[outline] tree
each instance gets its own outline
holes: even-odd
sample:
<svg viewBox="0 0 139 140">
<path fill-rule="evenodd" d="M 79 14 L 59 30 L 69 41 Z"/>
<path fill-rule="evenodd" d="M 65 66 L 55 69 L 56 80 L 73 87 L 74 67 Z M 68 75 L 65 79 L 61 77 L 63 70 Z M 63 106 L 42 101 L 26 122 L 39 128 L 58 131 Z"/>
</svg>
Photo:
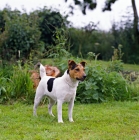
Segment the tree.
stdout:
<svg viewBox="0 0 139 140">
<path fill-rule="evenodd" d="M 46 48 L 54 43 L 54 34 L 56 30 L 56 28 L 61 28 L 65 26 L 65 23 L 66 19 L 59 13 L 61 12 L 55 11 L 50 10 L 52 9 L 47 9 L 47 7 L 42 8 L 44 9 L 40 9 L 36 11 L 33 12 L 36 13 L 38 15 L 39 19 L 39 28 L 41 32 L 41 36 L 40 40 L 45 43 L 45 49 L 48 49 Z"/>
<path fill-rule="evenodd" d="M 134 32 L 134 36 L 138 45 L 139 45 L 139 32 L 138 25 L 139 19 L 136 6 L 135 0 L 131 0 L 133 12 L 134 14 L 134 21 L 133 26 Z M 104 6 L 103 11 L 107 11 L 105 10 L 111 11 L 111 5 L 115 3 L 117 0 L 107 0 L 105 3 L 105 8 Z M 134 49 L 136 49 L 135 47 Z"/>
<path fill-rule="evenodd" d="M 81 7 L 83 15 L 84 14 L 86 14 L 86 10 L 89 9 L 89 10 L 93 10 L 95 9 L 97 5 L 97 1 L 95 0 L 83 0 L 83 2 L 82 2 L 78 0 L 73 0 L 75 4 L 75 5 L 79 5 Z M 138 24 L 139 20 L 139 19 L 136 6 L 135 0 L 131 0 L 133 10 L 134 16 L 134 24 L 135 34 L 139 36 Z M 112 9 L 111 10 L 111 5 L 115 3 L 115 2 L 119 0 L 106 0 L 105 3 L 105 4 L 102 10 L 103 12 L 107 11 L 111 11 Z M 65 0 L 66 3 L 67 0 Z"/>
<path fill-rule="evenodd" d="M 17 10 L 11 11 L 12 10 L 8 7 L 7 7 L 4 14 L 4 19 L 5 23 L 4 30 L 0 35 L 0 57 L 4 60 L 19 59 L 19 57 L 22 58 L 29 58 L 29 56 L 32 50 L 36 49 L 38 47 L 40 36 L 40 32 L 38 26 L 38 18 L 36 15 L 30 14 L 30 16 L 29 16 L 25 13 L 21 14 L 21 12 Z"/>
<path fill-rule="evenodd" d="M 0 32 L 1 34 L 4 30 L 5 23 L 3 15 L 4 15 L 4 12 L 0 10 Z"/>
<path fill-rule="evenodd" d="M 139 51 L 139 27 L 138 28 L 139 24 L 139 19 L 136 6 L 135 0 L 131 0 L 133 12 L 134 19 L 133 22 L 133 32 L 131 34 L 133 33 L 133 38 L 134 38 L 136 43 L 135 43 L 136 45 L 131 46 L 133 54 L 137 54 Z M 83 15 L 84 14 L 86 14 L 86 10 L 88 9 L 91 10 L 95 9 L 97 5 L 97 1 L 95 0 L 83 0 L 83 2 L 82 2 L 78 0 L 73 0 L 75 4 L 75 5 L 79 5 L 81 7 Z M 112 4 L 113 4 L 119 0 L 105 0 L 105 2 L 104 6 L 102 10 L 103 12 L 107 11 L 111 11 L 112 10 L 111 8 Z M 68 0 L 64 0 L 66 1 Z M 73 7 L 72 8 L 73 10 Z"/>
<path fill-rule="evenodd" d="M 86 9 L 94 10 L 96 8 L 97 4 L 96 0 L 92 1 L 93 0 L 83 0 L 83 2 L 82 2 L 79 0 L 73 0 L 75 5 L 79 5 L 81 8 L 83 14 L 86 14 Z M 73 11 L 74 7 L 70 5 L 69 7 L 70 7 Z M 65 0 L 66 3 L 68 0 Z M 72 11 L 71 13 L 73 13 Z"/>
<path fill-rule="evenodd" d="M 95 9 L 97 5 L 97 1 L 95 0 L 83 0 L 83 2 L 82 2 L 78 0 L 73 0 L 75 4 L 75 5 L 79 5 L 81 7 L 83 15 L 84 14 L 86 14 L 86 9 L 93 10 Z M 134 23 L 136 31 L 138 30 L 138 25 L 139 19 L 136 6 L 135 0 L 131 0 L 133 10 L 134 16 Z M 111 10 L 111 5 L 115 3 L 115 2 L 119 0 L 106 0 L 105 3 L 105 4 L 102 10 L 103 12 L 107 11 L 111 11 L 112 9 Z M 64 0 L 66 1 L 68 0 Z"/>
</svg>

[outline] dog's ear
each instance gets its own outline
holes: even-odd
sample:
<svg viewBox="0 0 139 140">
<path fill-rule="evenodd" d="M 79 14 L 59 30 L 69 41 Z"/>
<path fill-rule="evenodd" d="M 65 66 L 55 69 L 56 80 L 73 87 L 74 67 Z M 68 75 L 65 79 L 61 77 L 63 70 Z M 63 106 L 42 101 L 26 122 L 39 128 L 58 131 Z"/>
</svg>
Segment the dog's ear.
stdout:
<svg viewBox="0 0 139 140">
<path fill-rule="evenodd" d="M 73 69 L 78 65 L 72 60 L 68 60 L 68 65 L 69 69 Z"/>
<path fill-rule="evenodd" d="M 85 62 L 83 61 L 79 63 L 84 67 L 85 67 L 86 63 L 87 62 Z"/>
</svg>

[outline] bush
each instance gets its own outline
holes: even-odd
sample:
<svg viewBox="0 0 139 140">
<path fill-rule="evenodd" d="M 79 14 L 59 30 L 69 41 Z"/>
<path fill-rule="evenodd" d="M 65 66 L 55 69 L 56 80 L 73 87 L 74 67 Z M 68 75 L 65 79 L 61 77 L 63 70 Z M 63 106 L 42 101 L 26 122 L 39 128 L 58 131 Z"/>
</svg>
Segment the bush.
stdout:
<svg viewBox="0 0 139 140">
<path fill-rule="evenodd" d="M 41 34 L 38 27 L 37 18 L 38 18 L 35 14 L 30 15 L 30 17 L 26 14 L 22 14 L 18 11 L 10 11 L 8 8 L 7 13 L 6 11 L 4 15 L 5 23 L 5 29 L 0 35 L 0 54 L 2 59 L 7 60 L 11 60 L 11 58 L 15 59 L 16 60 L 20 58 L 29 58 L 30 52 L 38 47 L 39 43 L 40 36 Z"/>
<path fill-rule="evenodd" d="M 77 92 L 77 101 L 79 101 L 82 103 L 88 103 L 99 102 L 103 102 L 109 100 L 113 100 L 120 101 L 127 100 L 131 97 L 129 95 L 128 84 L 124 78 L 123 77 L 123 76 L 116 72 L 111 72 L 109 73 L 99 65 L 97 65 L 93 67 L 91 66 L 87 67 L 86 70 L 87 78 L 84 82 L 80 83 Z"/>
<path fill-rule="evenodd" d="M 7 91 L 9 87 L 5 86 L 9 84 L 6 84 L 11 80 L 9 79 L 4 77 L 0 77 L 0 95 L 1 99 L 0 97 L 0 103 L 3 103 L 10 100 L 10 98 L 7 92 Z"/>
<path fill-rule="evenodd" d="M 119 72 L 123 71 L 123 65 L 122 60 L 123 54 L 121 48 L 122 50 L 122 45 L 119 45 L 117 49 L 115 47 L 111 47 L 113 48 L 113 52 L 112 61 L 110 61 L 109 65 L 107 69 L 107 70 L 111 72 L 114 71 Z"/>
<path fill-rule="evenodd" d="M 139 95 L 138 90 L 139 92 L 138 80 L 137 80 L 133 83 L 129 84 L 127 80 L 123 78 L 122 74 L 119 73 L 115 71 L 109 72 L 100 65 L 97 64 L 97 61 L 91 61 L 89 66 L 86 67 L 86 71 L 87 77 L 85 81 L 80 83 L 77 89 L 77 92 L 76 101 L 82 103 L 98 103 L 108 101 L 116 101 L 135 100 L 139 100 Z M 27 103 L 33 103 L 34 95 L 35 92 L 33 88 L 33 84 L 30 78 L 30 76 L 28 72 L 29 67 L 26 63 L 24 67 L 21 67 L 20 62 L 18 66 L 13 66 L 0 68 L 0 103 L 4 103 L 8 101 L 12 101 L 19 100 L 23 101 Z M 77 62 L 81 62 L 81 59 L 77 59 L 73 58 L 69 58 L 57 60 L 58 61 L 54 60 L 54 65 L 60 68 L 62 75 L 68 66 L 67 61 L 69 59 L 73 59 Z"/>
<path fill-rule="evenodd" d="M 6 69 L 1 69 L 0 74 L 1 72 L 0 79 L 0 96 L 1 98 L 0 103 L 3 103 L 7 101 L 17 100 L 21 99 L 22 100 L 29 103 L 29 102 L 33 102 L 34 94 L 35 92 L 33 88 L 33 83 L 30 78 L 30 76 L 28 72 L 28 68 L 26 67 L 21 67 L 20 65 L 18 66 L 13 66 L 13 69 L 11 74 L 8 79 L 8 76 L 4 74 Z"/>
</svg>

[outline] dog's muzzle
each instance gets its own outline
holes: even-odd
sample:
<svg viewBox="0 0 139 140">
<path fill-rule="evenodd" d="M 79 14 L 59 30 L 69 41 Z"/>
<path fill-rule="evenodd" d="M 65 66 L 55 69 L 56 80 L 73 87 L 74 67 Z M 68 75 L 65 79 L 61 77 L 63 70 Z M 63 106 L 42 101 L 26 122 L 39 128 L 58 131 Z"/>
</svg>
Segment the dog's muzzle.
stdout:
<svg viewBox="0 0 139 140">
<path fill-rule="evenodd" d="M 87 76 L 85 75 L 81 78 L 75 78 L 80 81 L 84 81 Z"/>
</svg>

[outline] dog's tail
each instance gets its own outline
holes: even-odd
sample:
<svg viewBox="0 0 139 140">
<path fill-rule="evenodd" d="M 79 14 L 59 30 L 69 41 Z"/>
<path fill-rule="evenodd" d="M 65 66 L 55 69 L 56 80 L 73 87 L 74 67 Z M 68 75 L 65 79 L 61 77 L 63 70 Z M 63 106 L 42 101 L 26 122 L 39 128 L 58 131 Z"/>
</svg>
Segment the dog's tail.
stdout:
<svg viewBox="0 0 139 140">
<path fill-rule="evenodd" d="M 38 62 L 34 67 L 35 70 L 39 68 L 40 68 L 40 64 L 42 63 Z"/>
<path fill-rule="evenodd" d="M 45 75 L 46 77 L 46 71 L 44 66 L 40 63 L 40 76 L 42 79 Z"/>
</svg>

